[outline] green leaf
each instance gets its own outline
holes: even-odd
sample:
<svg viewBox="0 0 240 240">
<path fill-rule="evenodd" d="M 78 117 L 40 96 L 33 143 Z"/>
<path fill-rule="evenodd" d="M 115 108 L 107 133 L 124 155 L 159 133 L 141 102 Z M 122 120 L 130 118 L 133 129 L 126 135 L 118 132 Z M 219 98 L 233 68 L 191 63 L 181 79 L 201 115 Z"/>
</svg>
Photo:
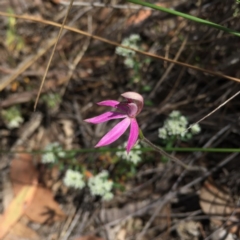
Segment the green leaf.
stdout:
<svg viewBox="0 0 240 240">
<path fill-rule="evenodd" d="M 210 21 L 199 18 L 194 16 L 177 11 L 159 6 L 146 2 L 138 0 L 128 0 L 126 1 L 131 2 L 142 6 L 149 7 L 156 10 L 165 12 L 173 15 L 182 17 L 189 20 L 202 24 L 224 31 L 228 33 L 239 37 L 240 35 L 240 33 L 236 31 Z"/>
</svg>

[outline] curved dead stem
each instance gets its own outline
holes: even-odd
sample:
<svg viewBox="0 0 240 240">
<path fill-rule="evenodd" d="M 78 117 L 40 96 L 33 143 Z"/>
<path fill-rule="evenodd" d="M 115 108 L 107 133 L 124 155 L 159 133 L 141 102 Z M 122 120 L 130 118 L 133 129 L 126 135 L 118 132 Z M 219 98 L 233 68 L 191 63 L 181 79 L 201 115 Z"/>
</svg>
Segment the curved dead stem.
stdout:
<svg viewBox="0 0 240 240">
<path fill-rule="evenodd" d="M 53 56 L 56 49 L 56 47 L 58 43 L 66 22 L 67 17 L 69 13 L 73 3 L 73 0 L 71 0 L 67 10 L 67 12 L 65 16 L 57 37 L 56 41 L 52 50 L 48 63 L 42 79 L 40 87 L 35 101 L 34 108 L 34 112 L 36 109 L 37 105 L 42 89 L 48 72 Z"/>
<path fill-rule="evenodd" d="M 185 67 L 193 69 L 199 71 L 207 73 L 211 75 L 217 76 L 220 77 L 230 80 L 238 82 L 240 82 L 240 78 L 235 78 L 218 72 L 205 69 L 188 64 L 170 59 L 161 56 L 136 49 L 124 46 L 118 43 L 89 33 L 75 28 L 64 25 L 63 28 L 72 31 L 95 39 L 109 44 L 115 46 L 119 46 L 123 48 L 131 50 L 143 55 L 166 61 L 172 63 Z M 55 23 L 55 22 L 30 16 L 26 15 L 21 15 L 5 13 L 0 11 L 0 16 L 11 17 L 13 17 L 26 20 L 31 21 L 42 23 L 61 28 L 62 24 Z"/>
</svg>

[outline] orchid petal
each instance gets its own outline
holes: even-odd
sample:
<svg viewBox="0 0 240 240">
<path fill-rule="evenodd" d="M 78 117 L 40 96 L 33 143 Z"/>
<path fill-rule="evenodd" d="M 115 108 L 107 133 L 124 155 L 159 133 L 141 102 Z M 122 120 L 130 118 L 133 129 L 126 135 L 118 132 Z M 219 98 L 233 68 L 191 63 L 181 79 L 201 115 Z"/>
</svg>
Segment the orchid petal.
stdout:
<svg viewBox="0 0 240 240">
<path fill-rule="evenodd" d="M 134 117 L 137 113 L 138 112 L 138 108 L 136 104 L 134 103 L 129 103 L 128 106 L 128 114 L 130 117 Z"/>
<path fill-rule="evenodd" d="M 141 111 L 142 109 L 144 104 L 144 100 L 142 96 L 139 94 L 135 92 L 126 92 L 120 95 L 124 96 L 123 97 L 127 99 L 129 103 L 133 103 L 132 102 L 137 104 L 138 108 L 138 110 L 136 114 L 137 116 Z"/>
<path fill-rule="evenodd" d="M 106 100 L 104 101 L 98 102 L 97 104 L 101 106 L 106 106 L 115 107 L 121 102 L 119 102 L 115 100 Z"/>
<path fill-rule="evenodd" d="M 135 118 L 132 118 L 131 121 L 130 128 L 130 132 L 127 145 L 127 153 L 129 153 L 132 148 L 135 144 L 138 138 L 139 133 L 139 129 L 138 124 Z"/>
<path fill-rule="evenodd" d="M 100 106 L 108 106 L 116 108 L 121 111 L 127 114 L 128 110 L 127 104 L 121 103 L 119 101 L 111 100 L 106 100 L 104 101 L 96 103 Z"/>
<path fill-rule="evenodd" d="M 144 101 L 143 98 L 140 94 L 139 94 L 135 92 L 126 92 L 120 95 L 124 97 L 124 98 L 133 100 L 137 101 L 141 103 L 142 106 Z"/>
<path fill-rule="evenodd" d="M 114 119 L 124 118 L 128 116 L 127 115 L 122 113 L 116 112 L 107 112 L 92 118 L 86 119 L 83 121 L 91 123 L 96 124 L 108 121 Z"/>
<path fill-rule="evenodd" d="M 95 147 L 99 147 L 104 146 L 110 144 L 115 141 L 121 136 L 122 136 L 125 131 L 126 131 L 129 126 L 131 122 L 131 120 L 130 118 L 126 118 L 120 122 L 116 125 L 100 140 Z"/>
</svg>

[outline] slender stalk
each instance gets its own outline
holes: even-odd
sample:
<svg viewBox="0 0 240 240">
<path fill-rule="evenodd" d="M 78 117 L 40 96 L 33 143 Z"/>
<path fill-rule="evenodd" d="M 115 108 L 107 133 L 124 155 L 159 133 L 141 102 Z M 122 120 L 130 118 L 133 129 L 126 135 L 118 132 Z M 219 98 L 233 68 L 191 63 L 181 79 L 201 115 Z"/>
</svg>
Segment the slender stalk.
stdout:
<svg viewBox="0 0 240 240">
<path fill-rule="evenodd" d="M 216 153 L 240 153 L 240 148 L 190 148 L 172 147 L 168 147 L 166 148 L 160 148 L 165 152 L 197 152 Z M 90 148 L 78 149 L 64 150 L 60 150 L 66 153 L 98 153 L 113 152 L 117 152 L 126 151 L 126 149 L 124 148 L 116 148 L 105 147 L 101 148 Z M 8 150 L 4 150 L 0 149 L 0 154 L 12 154 L 21 153 L 38 154 L 42 154 L 50 152 L 52 152 L 52 150 L 37 150 L 33 151 L 23 150 L 19 150 L 12 151 Z M 141 150 L 143 152 L 150 152 L 154 150 L 152 147 L 142 147 L 144 148 L 134 149 L 130 150 L 133 151 L 137 151 Z"/>
<path fill-rule="evenodd" d="M 206 172 L 206 169 L 204 167 L 196 166 L 190 166 L 184 163 L 180 160 L 174 156 L 171 155 L 166 152 L 161 148 L 157 146 L 147 139 L 143 134 L 141 130 L 139 134 L 141 141 L 145 143 L 156 151 L 160 153 L 162 155 L 170 159 L 184 168 L 189 171 L 202 171 Z"/>
</svg>

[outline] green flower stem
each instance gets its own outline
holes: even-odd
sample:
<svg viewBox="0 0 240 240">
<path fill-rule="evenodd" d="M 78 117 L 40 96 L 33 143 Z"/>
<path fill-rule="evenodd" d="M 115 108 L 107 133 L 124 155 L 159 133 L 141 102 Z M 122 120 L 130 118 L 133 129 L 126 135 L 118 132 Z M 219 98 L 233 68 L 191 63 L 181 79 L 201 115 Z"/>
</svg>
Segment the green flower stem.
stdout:
<svg viewBox="0 0 240 240">
<path fill-rule="evenodd" d="M 161 11 L 174 15 L 182 17 L 189 20 L 215 28 L 226 32 L 233 35 L 240 37 L 240 33 L 236 31 L 210 21 L 205 20 L 194 16 L 177 11 L 159 6 L 146 2 L 138 0 L 128 0 L 126 1 L 131 2 L 139 5 L 148 7 L 156 10 Z"/>
<path fill-rule="evenodd" d="M 172 147 L 168 147 L 166 148 L 161 148 L 163 151 L 168 152 L 200 152 L 225 153 L 229 153 L 240 152 L 240 148 L 186 148 Z M 75 154 L 73 153 L 98 153 L 113 152 L 117 152 L 126 151 L 126 149 L 124 148 L 112 148 L 102 147 L 104 148 L 91 149 L 93 148 L 79 149 L 65 150 L 61 150 L 62 152 Z M 49 150 L 27 151 L 18 151 L 0 150 L 0 154 L 8 154 L 21 153 L 38 154 L 42 154 L 46 153 L 51 152 L 53 152 Z M 143 147 L 145 148 L 133 149 L 130 151 L 137 151 L 141 150 L 143 152 L 150 152 L 154 150 L 152 147 Z M 57 154 L 57 151 L 53 151 L 56 152 Z"/>
<path fill-rule="evenodd" d="M 191 166 L 187 165 L 180 160 L 174 156 L 171 155 L 166 152 L 161 148 L 157 146 L 150 141 L 146 138 L 144 137 L 143 133 L 140 128 L 139 133 L 139 137 L 141 140 L 142 141 L 151 147 L 156 151 L 160 153 L 162 155 L 172 160 L 176 163 L 180 165 L 184 168 L 189 171 L 206 171 L 206 169 L 202 167 L 196 166 Z"/>
<path fill-rule="evenodd" d="M 170 152 L 174 151 L 177 152 L 205 152 L 222 153 L 229 153 L 240 152 L 240 148 L 185 148 L 174 147 L 170 148 L 163 148 L 165 151 Z"/>
<path fill-rule="evenodd" d="M 232 153 L 236 152 L 236 153 L 240 152 L 240 148 L 189 148 L 171 147 L 167 147 L 165 148 L 161 148 L 163 151 L 168 152 L 204 152 L 209 153 L 207 152 L 214 153 Z M 61 150 L 62 152 L 75 154 L 76 153 L 98 153 L 113 152 L 117 152 L 126 151 L 126 149 L 124 148 L 112 148 L 104 147 L 102 148 L 91 148 L 79 149 L 65 150 Z M 57 151 L 46 150 L 30 151 L 18 151 L 0 150 L 0 154 L 8 154 L 21 153 L 38 154 L 42 154 L 50 152 L 56 152 L 57 154 Z M 137 149 L 133 149 L 130 151 L 135 151 L 150 152 L 154 150 L 152 147 L 145 147 Z"/>
</svg>

